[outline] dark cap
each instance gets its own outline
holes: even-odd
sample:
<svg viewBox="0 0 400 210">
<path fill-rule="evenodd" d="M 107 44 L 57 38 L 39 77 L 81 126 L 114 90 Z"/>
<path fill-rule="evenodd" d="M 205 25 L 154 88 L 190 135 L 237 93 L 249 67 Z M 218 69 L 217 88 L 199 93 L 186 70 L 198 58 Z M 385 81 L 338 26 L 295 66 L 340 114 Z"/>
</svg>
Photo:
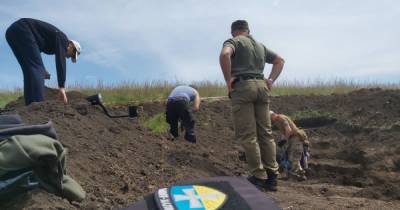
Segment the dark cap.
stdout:
<svg viewBox="0 0 400 210">
<path fill-rule="evenodd" d="M 236 30 L 249 30 L 248 22 L 245 20 L 237 20 L 233 22 L 231 26 L 231 32 L 235 31 Z"/>
</svg>

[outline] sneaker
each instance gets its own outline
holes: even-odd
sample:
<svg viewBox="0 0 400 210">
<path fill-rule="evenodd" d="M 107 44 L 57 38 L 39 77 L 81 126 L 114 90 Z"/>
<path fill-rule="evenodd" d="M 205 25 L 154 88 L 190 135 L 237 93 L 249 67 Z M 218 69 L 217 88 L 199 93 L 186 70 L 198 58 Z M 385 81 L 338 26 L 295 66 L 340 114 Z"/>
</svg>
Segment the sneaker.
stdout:
<svg viewBox="0 0 400 210">
<path fill-rule="evenodd" d="M 299 182 L 306 181 L 307 179 L 307 178 L 304 174 L 292 172 L 290 172 L 288 173 L 288 177 L 290 180 L 294 180 Z"/>
<path fill-rule="evenodd" d="M 170 129 L 169 132 L 169 133 L 172 137 L 177 138 L 179 137 L 179 134 L 177 130 Z"/>
<path fill-rule="evenodd" d="M 177 140 L 178 138 L 178 137 L 173 135 L 172 133 L 168 133 L 167 139 L 173 141 Z"/>
<path fill-rule="evenodd" d="M 251 183 L 258 189 L 263 192 L 266 191 L 266 180 L 262 179 L 260 179 L 254 176 L 251 176 L 246 179 Z"/>
</svg>

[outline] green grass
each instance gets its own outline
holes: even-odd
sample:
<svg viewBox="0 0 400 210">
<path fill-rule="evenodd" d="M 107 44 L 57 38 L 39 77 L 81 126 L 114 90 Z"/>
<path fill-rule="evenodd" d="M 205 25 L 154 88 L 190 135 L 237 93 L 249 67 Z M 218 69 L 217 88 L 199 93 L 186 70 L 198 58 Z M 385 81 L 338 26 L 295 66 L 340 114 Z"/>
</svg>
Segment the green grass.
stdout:
<svg viewBox="0 0 400 210">
<path fill-rule="evenodd" d="M 400 89 L 400 83 L 386 83 L 384 84 L 376 82 L 360 81 L 357 82 L 352 80 L 338 79 L 328 81 L 319 80 L 293 81 L 278 81 L 274 86 L 272 93 L 272 95 L 278 96 L 281 95 L 321 95 L 338 94 L 342 94 L 346 93 L 362 88 L 375 88 L 379 87 L 385 89 Z"/>
<path fill-rule="evenodd" d="M 92 94 L 101 92 L 106 103 L 110 105 L 115 104 L 123 104 L 135 102 L 143 102 L 165 100 L 172 89 L 177 85 L 183 83 L 179 82 L 172 83 L 163 81 L 156 81 L 152 82 L 147 82 L 142 84 L 130 82 L 125 82 L 115 85 L 105 85 L 100 82 L 95 86 L 81 86 L 77 84 L 71 86 L 70 89 L 81 91 L 87 94 Z M 362 88 L 370 88 L 379 87 L 387 89 L 395 89 L 400 87 L 400 84 L 385 84 L 356 82 L 336 79 L 328 82 L 320 81 L 307 81 L 277 82 L 273 88 L 271 94 L 275 96 L 284 95 L 324 95 L 345 93 Z M 227 89 L 224 83 L 218 82 L 203 81 L 190 83 L 197 86 L 201 97 L 208 97 L 227 96 Z"/>
<path fill-rule="evenodd" d="M 144 102 L 165 100 L 173 88 L 179 84 L 184 84 L 179 82 L 173 83 L 162 81 L 156 81 L 152 82 L 147 82 L 142 84 L 129 82 L 124 82 L 120 84 L 116 85 L 104 85 L 100 82 L 97 86 L 81 86 L 77 84 L 71 86 L 69 89 L 80 91 L 85 93 L 89 95 L 97 93 L 101 93 L 106 104 L 110 105 L 117 104 L 125 104 L 135 102 Z M 207 81 L 203 82 L 196 82 L 190 83 L 198 87 L 199 94 L 203 97 L 210 97 L 221 96 L 226 95 L 226 88 L 221 85 L 221 83 L 215 82 L 210 82 Z"/>
<path fill-rule="evenodd" d="M 146 119 L 146 118 L 141 120 L 141 124 L 150 129 L 153 133 L 160 134 L 166 133 L 168 130 L 169 126 L 166 122 L 165 115 L 164 113 L 159 113 L 150 118 Z"/>
<path fill-rule="evenodd" d="M 78 84 L 73 84 L 68 87 L 68 90 L 73 90 L 80 91 L 88 95 L 97 93 L 101 93 L 106 104 L 109 105 L 122 105 L 130 103 L 156 101 L 165 100 L 173 87 L 179 84 L 184 84 L 180 82 L 152 81 L 150 82 L 141 83 L 129 82 L 123 82 L 116 84 L 105 84 L 101 82 L 94 86 Z M 371 82 L 356 82 L 349 80 L 343 80 L 338 79 L 330 81 L 322 81 L 318 80 L 310 81 L 279 81 L 275 84 L 271 94 L 275 96 L 282 95 L 327 95 L 335 93 L 337 94 L 346 93 L 361 88 L 369 88 L 380 87 L 386 89 L 397 89 L 400 87 L 400 83 L 396 84 L 382 84 Z M 202 81 L 191 83 L 197 86 L 201 97 L 208 97 L 227 96 L 227 90 L 224 83 L 216 81 Z M 21 90 L 17 89 L 13 91 L 0 91 L 0 108 L 6 104 L 22 95 Z"/>
<path fill-rule="evenodd" d="M 2 108 L 7 104 L 12 101 L 16 100 L 18 97 L 22 96 L 22 92 L 19 90 L 15 90 L 13 91 L 5 91 L 1 92 L 0 90 L 0 108 Z"/>
</svg>

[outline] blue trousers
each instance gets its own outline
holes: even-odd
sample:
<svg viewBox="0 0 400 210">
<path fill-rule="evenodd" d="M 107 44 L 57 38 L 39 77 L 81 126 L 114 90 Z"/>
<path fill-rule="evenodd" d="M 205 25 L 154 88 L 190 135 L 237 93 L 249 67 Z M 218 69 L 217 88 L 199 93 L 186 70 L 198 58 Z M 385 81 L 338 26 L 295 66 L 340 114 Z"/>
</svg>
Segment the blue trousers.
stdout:
<svg viewBox="0 0 400 210">
<path fill-rule="evenodd" d="M 29 27 L 23 22 L 17 21 L 12 24 L 6 31 L 6 39 L 21 67 L 23 72 L 24 84 L 24 94 L 25 104 L 28 105 L 33 102 L 39 102 L 44 100 L 44 74 L 45 70 L 42 59 L 40 54 L 41 52 L 31 31 Z"/>
</svg>

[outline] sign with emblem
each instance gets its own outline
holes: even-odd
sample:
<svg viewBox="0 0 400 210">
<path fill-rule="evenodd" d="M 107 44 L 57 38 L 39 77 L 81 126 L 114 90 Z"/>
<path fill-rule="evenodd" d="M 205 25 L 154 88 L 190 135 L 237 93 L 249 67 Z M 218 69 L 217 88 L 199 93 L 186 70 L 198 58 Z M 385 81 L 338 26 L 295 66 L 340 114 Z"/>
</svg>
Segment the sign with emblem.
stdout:
<svg viewBox="0 0 400 210">
<path fill-rule="evenodd" d="M 183 186 L 173 186 L 170 188 L 163 188 L 158 190 L 155 195 L 156 202 L 160 210 L 218 210 L 223 206 L 227 199 L 227 195 L 213 188 L 205 186 L 199 185 L 185 185 Z"/>
</svg>

